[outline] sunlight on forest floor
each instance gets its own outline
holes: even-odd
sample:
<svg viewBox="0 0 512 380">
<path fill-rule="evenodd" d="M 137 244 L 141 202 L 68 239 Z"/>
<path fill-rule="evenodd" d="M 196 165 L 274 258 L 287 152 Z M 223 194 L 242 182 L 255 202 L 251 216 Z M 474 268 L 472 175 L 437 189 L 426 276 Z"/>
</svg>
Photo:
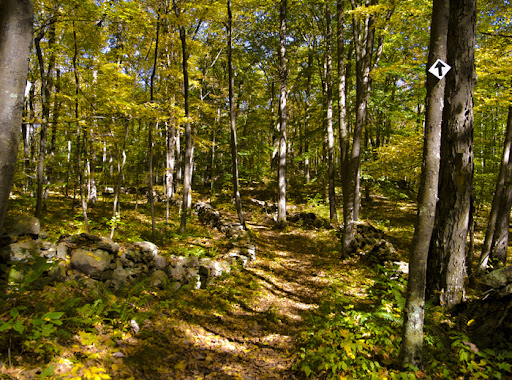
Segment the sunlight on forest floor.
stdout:
<svg viewBox="0 0 512 380">
<path fill-rule="evenodd" d="M 17 319 L 25 326 L 22 336 L 12 329 L 1 340 L 0 378 L 9 379 L 57 378 L 62 379 L 299 379 L 308 373 L 331 345 L 330 338 L 343 343 L 346 362 L 357 367 L 371 362 L 357 362 L 365 357 L 379 364 L 374 373 L 396 373 L 399 324 L 404 288 L 404 280 L 392 282 L 381 273 L 381 269 L 357 256 L 341 259 L 337 229 L 312 228 L 291 224 L 283 231 L 274 230 L 271 216 L 247 201 L 246 216 L 253 240 L 257 247 L 257 259 L 246 266 L 219 278 L 207 289 L 183 289 L 175 293 L 168 289 L 150 289 L 144 282 L 130 285 L 116 292 L 104 287 L 90 290 L 73 283 L 39 286 L 21 292 L 13 288 L 0 309 L 0 322 L 10 319 L 9 305 L 14 305 L 21 311 Z M 224 235 L 201 225 L 195 216 L 189 217 L 187 234 L 179 234 L 179 213 L 176 205 L 171 208 L 172 223 L 164 223 L 165 205 L 157 204 L 158 243 L 162 255 L 173 254 L 211 258 L 230 249 L 230 242 Z M 402 200 L 395 202 L 377 194 L 363 209 L 362 217 L 385 234 L 396 249 L 398 257 L 406 259 L 413 232 L 415 206 Z M 70 214 L 72 199 L 61 197 L 51 201 L 41 226 L 54 241 L 63 233 L 83 232 L 78 216 L 69 220 L 69 215 L 79 215 L 77 203 Z M 136 211 L 128 201 L 122 204 L 122 216 L 114 240 L 145 240 L 150 236 L 150 217 L 147 205 L 139 204 Z M 94 234 L 109 236 L 110 207 L 100 201 L 89 213 Z M 45 335 L 36 337 L 39 316 L 50 311 L 63 311 L 62 323 Z M 11 220 L 29 208 L 31 200 L 20 196 L 12 201 Z M 294 210 L 326 214 L 326 205 L 315 202 L 294 206 Z M 225 217 L 236 218 L 232 204 L 221 201 L 219 209 Z M 130 326 L 133 319 L 141 329 L 136 333 Z M 316 369 L 320 379 L 327 376 L 326 370 Z M 338 368 L 336 364 L 325 362 L 326 368 Z M 339 367 L 340 374 L 349 370 Z"/>
</svg>

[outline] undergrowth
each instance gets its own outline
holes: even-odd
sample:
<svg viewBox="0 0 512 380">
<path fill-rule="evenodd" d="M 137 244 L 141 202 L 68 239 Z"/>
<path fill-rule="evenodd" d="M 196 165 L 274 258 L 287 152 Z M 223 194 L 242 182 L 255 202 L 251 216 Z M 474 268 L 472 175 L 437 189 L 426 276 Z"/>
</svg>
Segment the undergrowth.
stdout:
<svg viewBox="0 0 512 380">
<path fill-rule="evenodd" d="M 501 379 L 511 375 L 512 344 L 499 351 L 490 349 L 479 350 L 463 332 L 449 329 L 449 316 L 440 309 L 430 309 L 425 327 L 424 368 L 411 368 L 405 371 L 400 368 L 399 357 L 401 339 L 402 311 L 405 304 L 406 281 L 401 277 L 395 278 L 393 270 L 379 266 L 374 274 L 374 283 L 366 289 L 367 297 L 365 301 L 347 297 L 343 284 L 338 284 L 332 287 L 329 295 L 314 314 L 307 321 L 307 329 L 299 336 L 299 350 L 294 368 L 309 378 L 349 379 Z"/>
</svg>

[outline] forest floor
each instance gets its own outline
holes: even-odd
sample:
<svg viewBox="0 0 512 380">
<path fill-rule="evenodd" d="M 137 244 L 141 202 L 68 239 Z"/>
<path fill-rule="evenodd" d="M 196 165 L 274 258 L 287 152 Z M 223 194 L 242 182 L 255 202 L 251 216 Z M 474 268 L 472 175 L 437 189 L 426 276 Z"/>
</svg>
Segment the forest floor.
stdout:
<svg viewBox="0 0 512 380">
<path fill-rule="evenodd" d="M 129 294 L 124 300 L 114 294 L 105 294 L 102 309 L 94 299 L 89 306 L 91 313 L 104 314 L 95 320 L 94 329 L 78 328 L 70 341 L 60 338 L 50 342 L 55 348 L 53 356 L 48 354 L 48 345 L 40 347 L 39 356 L 25 348 L 20 351 L 13 349 L 11 366 L 3 354 L 0 363 L 0 378 L 11 379 L 45 378 L 40 375 L 44 368 L 51 368 L 52 375 L 47 378 L 178 379 L 296 379 L 302 376 L 292 368 L 298 351 L 297 338 L 307 330 L 307 320 L 323 302 L 327 301 L 327 293 L 335 287 L 342 290 L 347 298 L 363 304 L 374 274 L 368 265 L 356 258 L 340 259 L 339 232 L 335 229 L 311 228 L 291 223 L 285 230 L 275 230 L 272 218 L 246 201 L 246 216 L 253 240 L 257 247 L 257 259 L 246 266 L 216 280 L 207 289 L 185 290 L 173 294 L 163 291 L 146 289 L 135 296 Z M 400 254 L 404 254 L 411 238 L 414 210 L 408 202 L 391 202 L 384 198 L 375 198 L 366 210 L 373 223 L 384 229 Z M 212 230 L 205 237 L 200 230 L 180 243 L 205 247 L 216 245 L 222 247 L 223 236 Z M 131 330 L 128 322 L 135 314 L 141 330 L 135 335 Z M 225 218 L 236 218 L 232 208 L 218 204 Z M 290 206 L 297 211 L 321 211 L 314 205 L 308 205 Z M 47 307 L 52 310 L 66 305 L 52 305 Z M 31 299 L 38 299 L 38 294 L 30 294 Z M 119 304 L 130 305 L 123 308 Z"/>
<path fill-rule="evenodd" d="M 159 318 L 146 321 L 139 334 L 128 341 L 123 349 L 127 357 L 123 362 L 136 379 L 296 379 L 302 376 L 292 369 L 298 349 L 297 338 L 305 329 L 307 316 L 314 312 L 325 299 L 325 293 L 333 287 L 344 283 L 346 297 L 362 301 L 372 275 L 366 266 L 354 258 L 341 260 L 336 229 L 307 229 L 301 226 L 290 224 L 284 231 L 276 230 L 273 221 L 269 216 L 256 212 L 251 212 L 246 207 L 249 230 L 257 247 L 257 259 L 235 273 L 215 283 L 208 289 L 180 293 L 176 303 L 166 310 L 161 310 Z M 236 214 L 223 211 L 224 217 L 234 219 Z M 397 207 L 381 199 L 381 206 Z M 404 212 L 396 212 L 397 216 L 406 219 Z"/>
<path fill-rule="evenodd" d="M 135 378 L 218 379 L 273 379 L 296 378 L 291 370 L 296 350 L 295 337 L 300 333 L 304 315 L 317 307 L 323 291 L 329 286 L 333 274 L 331 270 L 339 261 L 328 240 L 319 236 L 318 232 L 305 231 L 298 228 L 288 228 L 285 233 L 272 229 L 272 223 L 258 224 L 248 222 L 249 228 L 254 234 L 258 252 L 257 259 L 230 278 L 214 283 L 210 289 L 195 291 L 181 295 L 181 305 L 187 305 L 157 320 L 148 322 L 128 349 L 128 362 L 132 361 Z"/>
</svg>

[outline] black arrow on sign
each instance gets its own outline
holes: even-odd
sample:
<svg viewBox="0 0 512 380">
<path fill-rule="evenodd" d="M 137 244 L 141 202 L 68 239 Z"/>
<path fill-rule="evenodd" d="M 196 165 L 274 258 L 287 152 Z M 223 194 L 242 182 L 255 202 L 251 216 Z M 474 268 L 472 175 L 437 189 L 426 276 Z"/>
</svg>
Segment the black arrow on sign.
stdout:
<svg viewBox="0 0 512 380">
<path fill-rule="evenodd" d="M 445 66 L 442 62 L 438 61 L 435 67 L 436 68 L 437 68 L 439 72 L 439 77 L 442 77 L 443 75 L 443 69 Z"/>
</svg>

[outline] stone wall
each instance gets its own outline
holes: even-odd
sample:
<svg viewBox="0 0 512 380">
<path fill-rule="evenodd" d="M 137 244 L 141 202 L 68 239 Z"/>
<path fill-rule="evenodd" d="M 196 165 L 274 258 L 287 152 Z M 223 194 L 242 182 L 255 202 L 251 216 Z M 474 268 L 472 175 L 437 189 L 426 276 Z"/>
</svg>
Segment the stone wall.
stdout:
<svg viewBox="0 0 512 380">
<path fill-rule="evenodd" d="M 236 264 L 244 266 L 256 258 L 256 247 L 252 243 L 249 232 L 243 229 L 241 225 L 224 220 L 212 207 L 204 203 L 198 203 L 193 206 L 202 223 L 221 230 L 230 240 L 232 248 L 213 259 L 170 255 L 162 255 L 155 244 L 145 241 L 133 243 L 118 243 L 106 238 L 84 233 L 72 235 L 62 235 L 55 244 L 47 241 L 47 234 L 41 231 L 39 220 L 33 217 L 22 217 L 14 225 L 9 236 L 4 241 L 4 247 L 0 249 L 0 254 L 4 262 L 29 262 L 37 257 L 43 257 L 53 264 L 47 274 L 55 281 L 65 282 L 66 281 L 81 280 L 92 286 L 97 282 L 103 282 L 106 286 L 117 289 L 131 282 L 147 279 L 149 286 L 177 290 L 186 285 L 192 288 L 205 288 L 217 277 L 225 273 L 229 273 Z M 20 273 L 11 273 L 11 280 L 20 280 Z"/>
</svg>

